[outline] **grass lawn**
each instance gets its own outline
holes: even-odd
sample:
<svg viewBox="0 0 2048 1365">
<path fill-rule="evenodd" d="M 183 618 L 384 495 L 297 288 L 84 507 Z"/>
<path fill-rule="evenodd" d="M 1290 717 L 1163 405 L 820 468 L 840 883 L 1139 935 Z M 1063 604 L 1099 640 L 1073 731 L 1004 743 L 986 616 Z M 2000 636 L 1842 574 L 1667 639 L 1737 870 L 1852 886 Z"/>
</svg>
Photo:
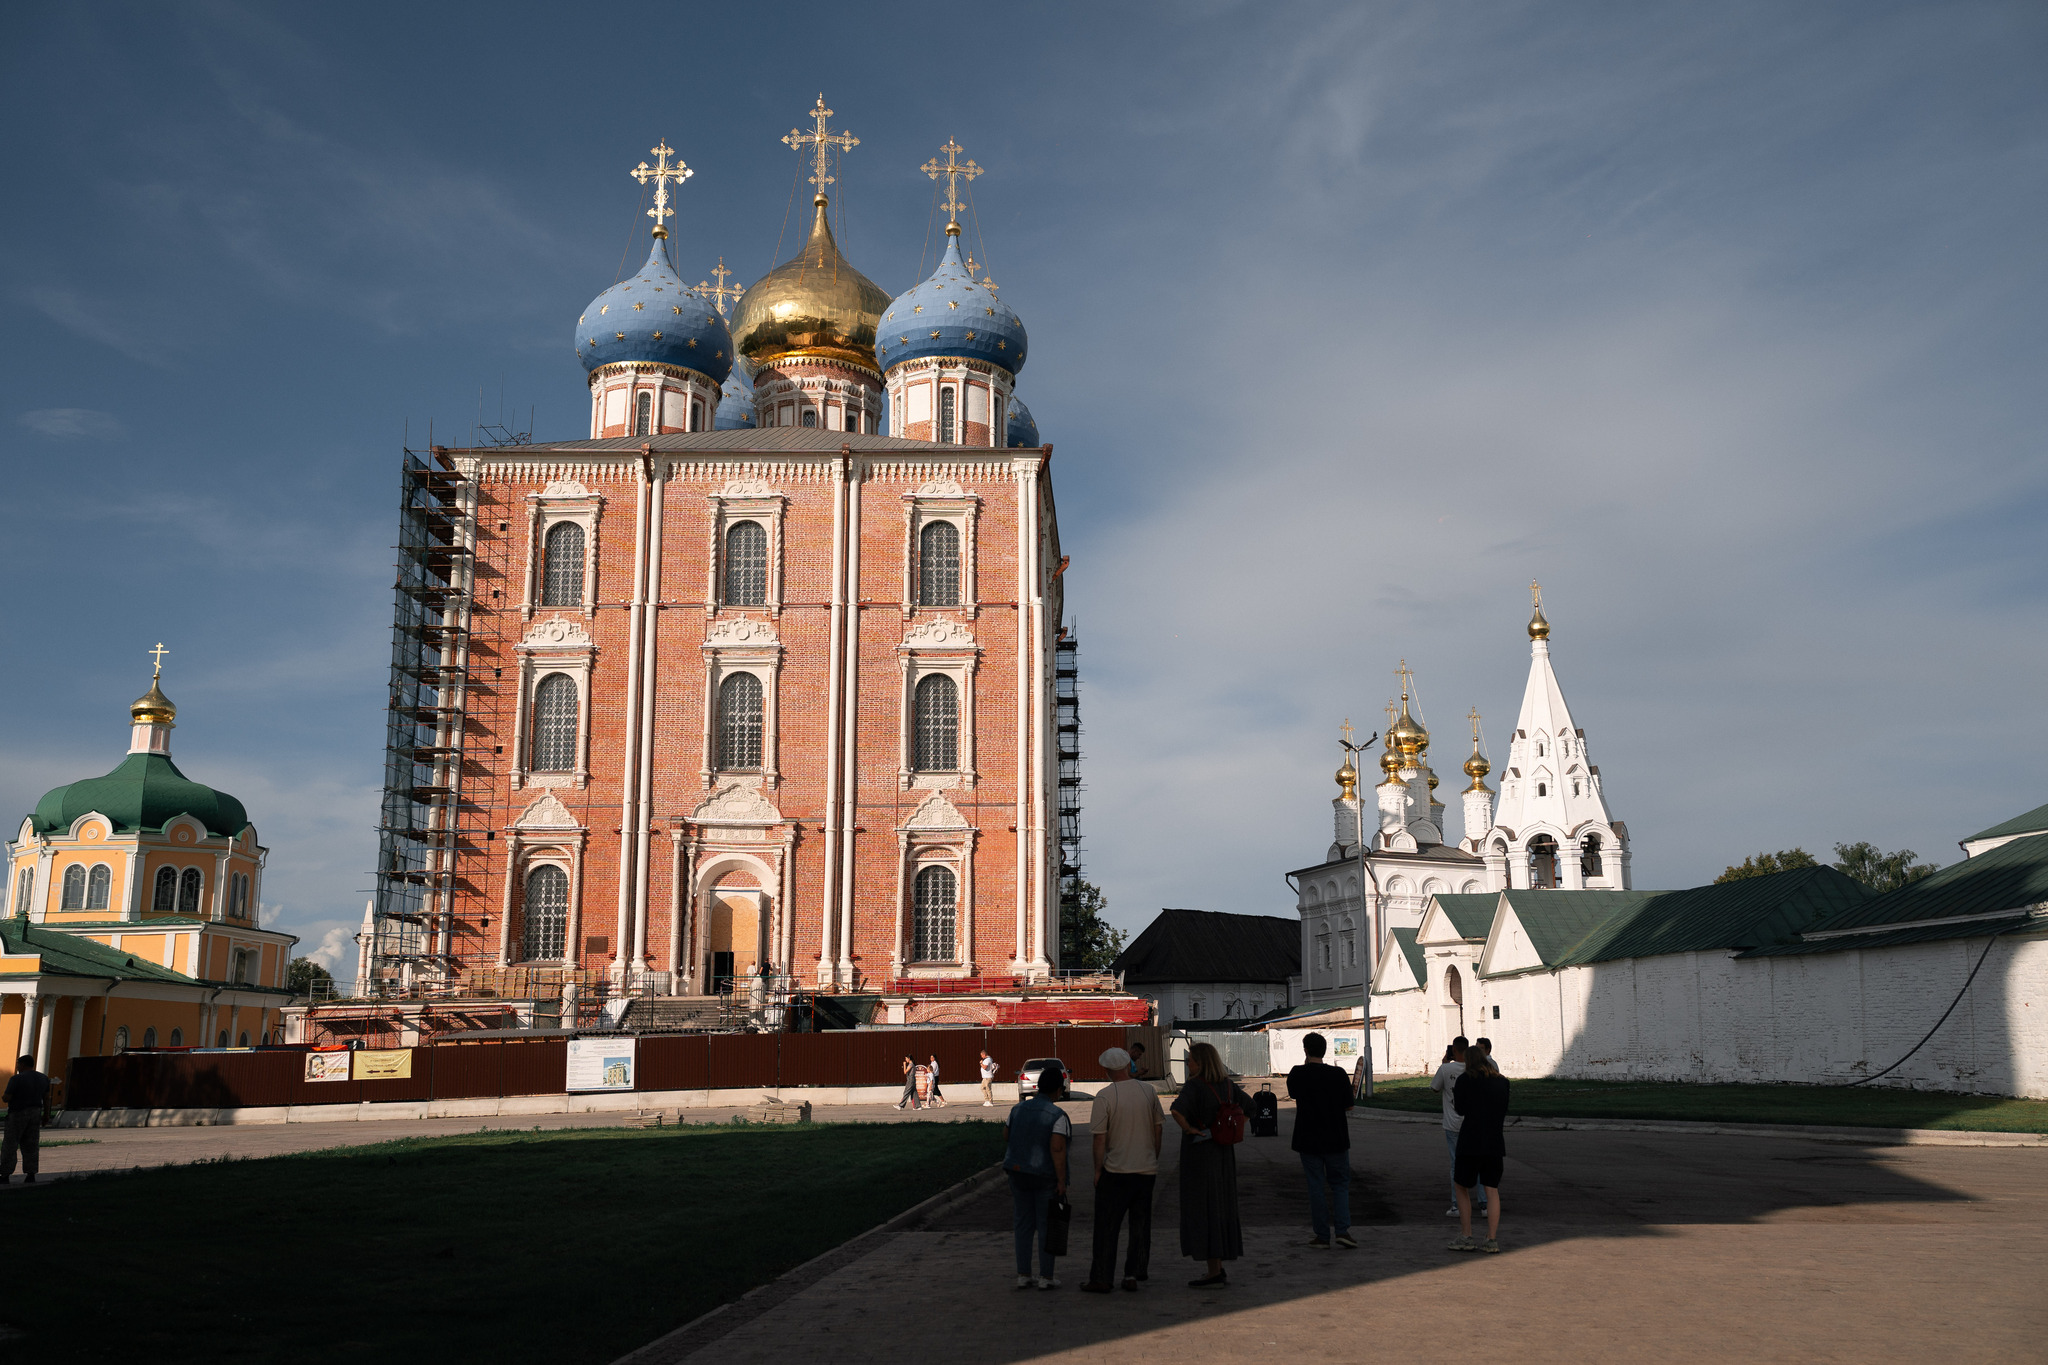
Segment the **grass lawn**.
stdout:
<svg viewBox="0 0 2048 1365">
<path fill-rule="evenodd" d="M 415 1359 L 568 1365 L 608 1362 L 906 1209 L 1000 1158 L 1000 1125 L 967 1123 L 493 1132 L 66 1180 L 0 1200 L 0 1219 L 16 1270 L 43 1267 L 0 1299 L 0 1339 L 22 1359 L 301 1362 Z"/>
<path fill-rule="evenodd" d="M 1603 1082 L 1587 1080 L 1512 1078 L 1511 1114 L 1529 1116 L 1651 1119 L 2048 1133 L 2048 1101 L 1887 1089 L 1783 1085 Z M 1441 1098 L 1422 1077 L 1378 1080 L 1370 1107 L 1419 1112 L 1440 1112 Z"/>
</svg>

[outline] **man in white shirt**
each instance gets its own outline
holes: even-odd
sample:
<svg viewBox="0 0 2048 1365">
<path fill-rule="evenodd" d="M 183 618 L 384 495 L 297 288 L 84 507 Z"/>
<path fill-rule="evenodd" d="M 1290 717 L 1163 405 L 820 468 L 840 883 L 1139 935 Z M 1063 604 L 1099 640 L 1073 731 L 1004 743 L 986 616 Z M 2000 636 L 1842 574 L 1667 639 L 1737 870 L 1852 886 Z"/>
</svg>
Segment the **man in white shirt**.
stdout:
<svg viewBox="0 0 2048 1365">
<path fill-rule="evenodd" d="M 1453 1039 L 1447 1050 L 1446 1058 L 1432 1077 L 1431 1087 L 1442 1095 L 1442 1120 L 1453 1168 L 1453 1199 L 1446 1216 L 1457 1217 L 1460 1213 L 1456 1201 L 1455 1167 L 1459 1134 L 1463 1124 L 1463 1117 L 1455 1111 L 1452 1092 L 1456 1081 L 1466 1070 L 1465 1062 L 1469 1041 L 1461 1034 Z M 1482 1201 L 1475 1207 L 1482 1212 L 1486 1206 Z M 1478 1192 L 1478 1199 L 1484 1200 L 1483 1186 Z"/>
<path fill-rule="evenodd" d="M 1083 1292 L 1111 1293 L 1120 1227 L 1128 1214 L 1131 1229 L 1121 1288 L 1135 1293 L 1140 1282 L 1148 1278 L 1152 1204 L 1163 1131 L 1163 1116 L 1156 1090 L 1131 1076 L 1132 1059 L 1124 1049 L 1112 1047 L 1098 1058 L 1113 1083 L 1095 1093 L 1091 1117 L 1095 1180 L 1091 1270 Z"/>
<path fill-rule="evenodd" d="M 994 1107 L 992 1082 L 999 1069 L 998 1065 L 985 1048 L 980 1053 L 980 1083 L 983 1096 L 983 1107 Z"/>
</svg>

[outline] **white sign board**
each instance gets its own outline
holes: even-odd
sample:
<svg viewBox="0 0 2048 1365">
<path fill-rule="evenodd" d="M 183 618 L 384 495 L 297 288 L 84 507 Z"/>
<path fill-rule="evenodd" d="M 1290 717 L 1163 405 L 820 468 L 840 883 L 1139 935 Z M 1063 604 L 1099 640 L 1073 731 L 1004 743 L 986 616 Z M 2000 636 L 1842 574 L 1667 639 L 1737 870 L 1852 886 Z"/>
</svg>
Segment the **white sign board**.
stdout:
<svg viewBox="0 0 2048 1365">
<path fill-rule="evenodd" d="M 632 1091 L 635 1087 L 635 1037 L 617 1038 L 581 1038 L 568 1040 L 566 1088 L 569 1092 L 613 1091 Z"/>
<path fill-rule="evenodd" d="M 1307 1061 L 1300 1040 L 1310 1032 L 1320 1033 L 1327 1041 L 1327 1051 L 1323 1061 L 1351 1073 L 1357 1066 L 1362 1054 L 1365 1030 L 1362 1025 L 1342 1028 L 1292 1029 L 1273 1028 L 1268 1031 L 1271 1065 L 1275 1075 L 1284 1076 L 1294 1067 Z"/>
</svg>

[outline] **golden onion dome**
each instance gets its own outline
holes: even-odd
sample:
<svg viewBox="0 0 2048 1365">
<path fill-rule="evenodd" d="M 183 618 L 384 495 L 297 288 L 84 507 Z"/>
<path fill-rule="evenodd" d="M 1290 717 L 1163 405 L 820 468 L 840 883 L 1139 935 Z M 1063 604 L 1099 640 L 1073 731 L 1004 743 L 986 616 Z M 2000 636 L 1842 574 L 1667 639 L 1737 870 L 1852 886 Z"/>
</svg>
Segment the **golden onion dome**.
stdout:
<svg viewBox="0 0 2048 1365">
<path fill-rule="evenodd" d="M 1439 778 L 1434 774 L 1433 770 L 1425 767 L 1424 771 L 1427 775 L 1427 781 L 1429 789 L 1433 792 L 1437 787 L 1439 783 Z"/>
<path fill-rule="evenodd" d="M 1402 758 L 1398 751 L 1389 748 L 1380 756 L 1379 765 L 1385 775 L 1382 785 L 1399 782 L 1398 772 L 1402 764 Z"/>
<path fill-rule="evenodd" d="M 877 323 L 891 301 L 888 294 L 844 261 L 827 221 L 827 198 L 821 194 L 814 199 L 815 215 L 809 239 L 797 255 L 775 268 L 748 288 L 737 306 L 731 328 L 736 353 L 756 367 L 791 357 L 810 357 L 842 361 L 879 373 L 875 349 Z"/>
<path fill-rule="evenodd" d="M 1351 758 L 1347 755 L 1345 762 L 1336 772 L 1334 777 L 1340 788 L 1340 797 L 1347 801 L 1356 799 L 1358 772 Z"/>
<path fill-rule="evenodd" d="M 161 692 L 158 680 L 154 676 L 149 691 L 135 701 L 130 707 L 133 724 L 146 724 L 173 725 L 176 712 L 175 705 Z"/>
<path fill-rule="evenodd" d="M 1533 640 L 1544 640 L 1548 638 L 1551 627 L 1538 604 L 1534 609 L 1528 628 L 1529 637 Z"/>
<path fill-rule="evenodd" d="M 1490 770 L 1490 762 L 1476 751 L 1464 762 L 1463 769 L 1473 780 L 1476 785 L 1481 783 Z"/>
<path fill-rule="evenodd" d="M 1428 744 L 1428 734 L 1425 728 L 1410 715 L 1408 699 L 1404 694 L 1400 715 L 1389 729 L 1388 736 L 1394 747 L 1405 758 L 1413 759 L 1426 751 Z"/>
</svg>

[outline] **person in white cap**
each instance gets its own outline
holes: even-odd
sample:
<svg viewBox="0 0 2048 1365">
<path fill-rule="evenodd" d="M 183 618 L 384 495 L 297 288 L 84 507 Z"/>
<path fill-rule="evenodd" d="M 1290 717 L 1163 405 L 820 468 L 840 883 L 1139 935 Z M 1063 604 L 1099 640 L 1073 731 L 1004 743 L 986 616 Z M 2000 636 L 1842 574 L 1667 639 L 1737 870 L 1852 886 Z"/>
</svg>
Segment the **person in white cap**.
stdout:
<svg viewBox="0 0 2048 1365">
<path fill-rule="evenodd" d="M 1158 1097 L 1152 1087 L 1131 1077 L 1132 1057 L 1123 1048 L 1111 1047 L 1098 1060 L 1113 1082 L 1095 1095 L 1091 1117 L 1095 1187 L 1091 1268 L 1083 1292 L 1111 1293 L 1120 1229 L 1128 1214 L 1130 1234 L 1121 1288 L 1133 1292 L 1149 1277 L 1152 1204 L 1163 1132 L 1163 1119 Z"/>
</svg>

